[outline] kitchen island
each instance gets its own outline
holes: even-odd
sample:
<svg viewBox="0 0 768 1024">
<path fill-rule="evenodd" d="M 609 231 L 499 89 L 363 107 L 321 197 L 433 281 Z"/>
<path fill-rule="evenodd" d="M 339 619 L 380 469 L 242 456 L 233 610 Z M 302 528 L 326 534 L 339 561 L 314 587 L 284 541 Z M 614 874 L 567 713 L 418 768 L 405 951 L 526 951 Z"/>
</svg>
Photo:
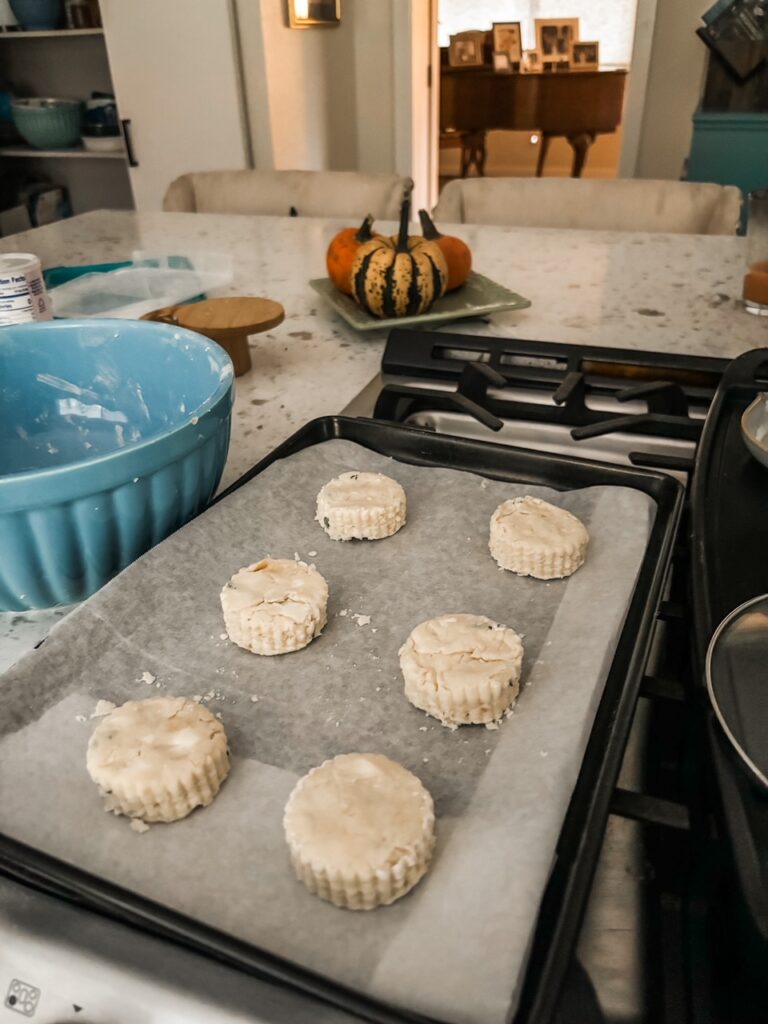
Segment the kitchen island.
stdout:
<svg viewBox="0 0 768 1024">
<path fill-rule="evenodd" d="M 232 481 L 301 424 L 316 416 L 340 411 L 378 371 L 384 339 L 383 333 L 361 336 L 345 326 L 307 286 L 308 279 L 323 274 L 325 248 L 340 221 L 171 214 L 96 213 L 1 242 L 2 249 L 35 251 L 46 266 L 128 259 L 135 248 L 157 253 L 227 252 L 233 256 L 235 277 L 227 293 L 265 295 L 284 303 L 287 320 L 277 329 L 252 339 L 253 370 L 238 380 L 232 445 L 223 483 Z M 529 310 L 494 317 L 491 323 L 466 322 L 455 330 L 588 345 L 615 346 L 729 358 L 765 342 L 766 323 L 744 313 L 738 300 L 746 253 L 745 240 L 735 238 L 528 230 L 465 226 L 455 229 L 472 245 L 477 269 L 533 300 Z M 7 642 L 0 641 L 0 656 L 7 665 L 36 641 L 65 610 L 2 616 Z M 617 924 L 617 917 L 605 914 L 593 931 L 592 942 L 617 979 L 626 968 L 616 953 L 618 931 L 636 937 L 632 925 Z M 633 854 L 617 854 L 612 877 L 622 902 L 627 902 L 627 875 L 641 870 Z M 608 843 L 616 845 L 616 834 L 609 831 Z"/>
<path fill-rule="evenodd" d="M 386 332 L 358 333 L 346 325 L 307 284 L 310 279 L 325 275 L 325 252 L 330 239 L 343 223 L 337 220 L 174 213 L 142 213 L 98 211 L 0 240 L 0 251 L 34 252 L 45 268 L 126 260 L 138 249 L 150 254 L 218 253 L 232 255 L 234 275 L 233 285 L 214 294 L 266 296 L 283 304 L 287 319 L 276 329 L 251 338 L 252 371 L 238 379 L 231 447 L 221 486 L 227 486 L 298 427 L 314 417 L 340 412 L 378 371 Z M 738 237 L 647 234 L 461 225 L 453 229 L 471 245 L 475 269 L 531 300 L 529 309 L 495 315 L 489 323 L 468 320 L 442 329 L 559 342 L 623 347 L 730 358 L 768 341 L 768 324 L 743 311 L 740 296 L 746 260 L 746 240 Z M 394 231 L 394 223 L 378 227 Z"/>
<path fill-rule="evenodd" d="M 304 423 L 316 417 L 340 412 L 378 372 L 386 331 L 361 334 L 349 327 L 308 285 L 308 280 L 324 275 L 327 244 L 344 222 L 329 219 L 149 212 L 97 211 L 0 240 L 0 252 L 33 252 L 45 268 L 129 260 L 136 250 L 149 255 L 211 253 L 231 255 L 233 263 L 233 284 L 212 294 L 253 295 L 273 298 L 285 306 L 285 320 L 279 327 L 250 339 L 252 370 L 237 379 L 230 450 L 221 485 L 225 488 Z M 744 237 L 678 235 L 461 225 L 452 229 L 471 245 L 475 269 L 531 300 L 529 309 L 494 315 L 489 322 L 470 320 L 442 328 L 480 334 L 730 358 L 768 342 L 768 323 L 745 312 L 740 297 L 747 255 Z M 36 643 L 63 613 L 61 609 L 48 612 L 0 613 L 0 672 Z M 379 223 L 379 229 L 395 231 L 395 224 Z"/>
</svg>

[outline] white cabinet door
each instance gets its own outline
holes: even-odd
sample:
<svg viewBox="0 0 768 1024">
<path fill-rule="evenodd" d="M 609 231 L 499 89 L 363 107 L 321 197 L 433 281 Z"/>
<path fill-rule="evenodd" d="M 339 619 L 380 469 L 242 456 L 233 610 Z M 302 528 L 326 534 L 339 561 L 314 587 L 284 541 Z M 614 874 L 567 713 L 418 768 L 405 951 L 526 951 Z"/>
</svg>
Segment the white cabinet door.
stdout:
<svg viewBox="0 0 768 1024">
<path fill-rule="evenodd" d="M 142 210 L 160 209 L 166 188 L 180 174 L 200 170 L 239 169 L 248 166 L 248 147 L 231 0 L 101 0 L 100 4 L 111 71 L 121 119 L 128 120 L 127 133 L 136 165 L 129 168 L 136 208 Z"/>
</svg>

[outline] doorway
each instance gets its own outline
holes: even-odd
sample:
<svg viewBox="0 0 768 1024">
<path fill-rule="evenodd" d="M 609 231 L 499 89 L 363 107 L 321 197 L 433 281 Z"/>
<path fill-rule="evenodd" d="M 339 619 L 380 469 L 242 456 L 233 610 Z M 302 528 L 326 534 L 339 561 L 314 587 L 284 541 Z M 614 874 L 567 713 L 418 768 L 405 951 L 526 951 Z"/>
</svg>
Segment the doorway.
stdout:
<svg viewBox="0 0 768 1024">
<path fill-rule="evenodd" d="M 647 6 L 647 0 L 429 0 L 433 22 L 431 146 L 435 173 L 434 192 L 454 178 L 481 173 L 490 176 L 566 176 L 574 172 L 588 177 L 615 177 L 627 171 L 621 148 L 627 128 L 630 142 L 642 117 L 643 82 L 640 90 L 634 82 L 629 102 L 624 103 L 630 63 L 635 66 L 640 43 L 639 78 L 644 73 L 642 48 L 650 49 L 653 19 L 639 18 L 639 38 L 634 38 L 638 13 Z M 558 64 L 540 63 L 541 28 L 537 39 L 536 19 L 566 25 L 577 19 L 576 33 L 559 48 L 569 57 Z M 519 25 L 520 54 L 509 53 L 509 67 L 493 45 L 514 43 L 515 30 L 493 32 L 493 24 Z M 451 37 L 481 38 L 480 50 L 460 46 L 451 53 Z M 623 122 L 622 111 L 633 116 L 634 127 Z M 460 62 L 462 56 L 469 58 L 463 67 Z"/>
</svg>

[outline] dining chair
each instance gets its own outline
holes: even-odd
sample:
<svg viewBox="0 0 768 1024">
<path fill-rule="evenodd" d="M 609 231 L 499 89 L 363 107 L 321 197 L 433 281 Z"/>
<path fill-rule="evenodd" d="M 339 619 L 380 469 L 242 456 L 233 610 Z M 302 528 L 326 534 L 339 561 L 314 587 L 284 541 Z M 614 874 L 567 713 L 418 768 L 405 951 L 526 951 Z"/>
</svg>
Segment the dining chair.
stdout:
<svg viewBox="0 0 768 1024">
<path fill-rule="evenodd" d="M 450 181 L 445 186 L 433 213 L 439 223 L 467 223 L 550 228 L 564 228 L 686 234 L 733 235 L 738 229 L 742 197 L 739 188 L 709 183 L 635 179 L 518 178 L 476 178 Z"/>
<path fill-rule="evenodd" d="M 176 178 L 167 189 L 163 202 L 164 211 L 322 217 L 345 217 L 354 222 L 369 213 L 380 219 L 397 219 L 404 190 L 413 184 L 411 179 L 393 174 L 370 174 L 347 171 L 315 171 L 293 170 L 284 171 L 237 170 L 188 173 Z"/>
</svg>

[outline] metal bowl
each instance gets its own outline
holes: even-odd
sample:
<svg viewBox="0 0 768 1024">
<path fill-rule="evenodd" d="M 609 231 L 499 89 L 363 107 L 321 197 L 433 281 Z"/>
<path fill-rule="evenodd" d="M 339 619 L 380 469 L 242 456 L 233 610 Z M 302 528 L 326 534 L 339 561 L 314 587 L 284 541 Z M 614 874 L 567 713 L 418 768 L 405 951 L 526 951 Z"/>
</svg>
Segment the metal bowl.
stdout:
<svg viewBox="0 0 768 1024">
<path fill-rule="evenodd" d="M 751 775 L 764 786 L 768 785 L 768 595 L 761 595 L 746 602 L 732 611 L 719 626 L 711 639 L 706 659 L 706 680 L 711 702 L 725 734 Z"/>
<path fill-rule="evenodd" d="M 744 412 L 741 419 L 741 429 L 746 445 L 753 456 L 766 467 L 768 467 L 768 393 L 761 393 L 747 408 Z"/>
<path fill-rule="evenodd" d="M 176 327 L 140 321 L 86 320 L 42 322 L 3 327 L 0 337 L 0 610 L 18 610 L 72 603 L 90 595 L 132 561 L 201 511 L 215 494 L 228 451 L 234 376 L 231 362 L 223 349 L 203 336 Z"/>
</svg>

